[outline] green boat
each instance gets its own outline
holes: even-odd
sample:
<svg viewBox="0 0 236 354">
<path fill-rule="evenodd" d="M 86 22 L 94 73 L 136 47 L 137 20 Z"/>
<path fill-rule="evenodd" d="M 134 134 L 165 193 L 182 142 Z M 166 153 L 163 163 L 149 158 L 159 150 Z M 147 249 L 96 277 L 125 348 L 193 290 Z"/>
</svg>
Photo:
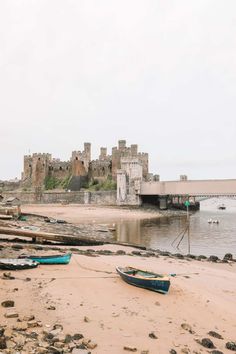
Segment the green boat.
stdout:
<svg viewBox="0 0 236 354">
<path fill-rule="evenodd" d="M 66 254 L 48 255 L 43 256 L 33 255 L 25 255 L 18 257 L 21 258 L 26 258 L 37 262 L 41 264 L 68 264 L 70 261 L 72 253 L 66 253 Z"/>
</svg>

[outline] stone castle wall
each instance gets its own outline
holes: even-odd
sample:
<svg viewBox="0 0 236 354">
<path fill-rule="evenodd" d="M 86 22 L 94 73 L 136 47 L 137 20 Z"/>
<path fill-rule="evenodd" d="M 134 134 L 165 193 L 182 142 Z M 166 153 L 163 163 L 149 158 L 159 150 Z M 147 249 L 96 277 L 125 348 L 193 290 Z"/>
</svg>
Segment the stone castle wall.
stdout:
<svg viewBox="0 0 236 354">
<path fill-rule="evenodd" d="M 118 146 L 112 148 L 112 155 L 107 155 L 107 148 L 101 146 L 99 159 L 95 160 L 91 160 L 91 143 L 84 143 L 84 151 L 73 151 L 71 157 L 70 161 L 61 161 L 58 159 L 52 159 L 51 154 L 36 154 L 24 156 L 24 170 L 22 174 L 22 186 L 24 187 L 33 189 L 38 188 L 44 188 L 45 179 L 48 177 L 53 177 L 59 180 L 63 180 L 67 178 L 80 177 L 87 177 L 88 180 L 95 180 L 103 181 L 110 177 L 116 182 L 117 176 L 117 172 L 121 167 L 121 160 L 127 158 L 137 160 L 142 165 L 143 177 L 145 180 L 148 175 L 148 154 L 138 152 L 138 144 L 133 144 L 129 147 L 126 146 L 126 140 L 118 140 Z"/>
<path fill-rule="evenodd" d="M 107 191 L 89 192 L 85 191 L 67 192 L 45 192 L 41 194 L 40 199 L 35 193 L 31 192 L 21 192 L 6 192 L 2 193 L 3 197 L 6 199 L 10 197 L 18 197 L 22 204 L 24 204 L 55 203 L 60 203 L 67 202 L 65 203 L 86 204 L 111 205 L 116 205 L 116 191 Z"/>
</svg>

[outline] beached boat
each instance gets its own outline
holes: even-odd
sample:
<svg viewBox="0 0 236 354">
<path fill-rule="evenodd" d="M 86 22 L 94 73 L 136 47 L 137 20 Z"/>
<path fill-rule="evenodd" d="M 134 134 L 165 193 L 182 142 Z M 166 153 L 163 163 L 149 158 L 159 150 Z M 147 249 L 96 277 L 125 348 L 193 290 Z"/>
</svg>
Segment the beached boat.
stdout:
<svg viewBox="0 0 236 354">
<path fill-rule="evenodd" d="M 18 258 L 22 258 L 23 257 L 28 259 L 33 260 L 41 264 L 68 264 L 70 261 L 71 257 L 71 253 L 66 253 L 66 254 L 48 255 L 43 256 L 33 255 L 23 255 Z"/>
<path fill-rule="evenodd" d="M 132 285 L 143 288 L 162 293 L 167 293 L 169 289 L 170 285 L 170 281 L 168 276 L 163 275 L 130 267 L 116 267 L 116 269 L 118 273 L 124 281 Z"/>
<path fill-rule="evenodd" d="M 8 258 L 0 258 L 0 269 L 3 270 L 15 270 L 28 269 L 37 267 L 39 263 L 33 260 L 24 258 L 20 259 Z"/>
</svg>

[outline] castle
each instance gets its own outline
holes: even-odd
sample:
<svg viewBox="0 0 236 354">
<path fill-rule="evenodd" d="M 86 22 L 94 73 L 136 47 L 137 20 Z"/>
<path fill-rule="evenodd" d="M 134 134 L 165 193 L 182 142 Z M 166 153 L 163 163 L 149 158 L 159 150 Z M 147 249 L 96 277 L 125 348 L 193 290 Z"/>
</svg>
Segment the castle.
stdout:
<svg viewBox="0 0 236 354">
<path fill-rule="evenodd" d="M 52 155 L 47 153 L 36 153 L 24 156 L 24 169 L 22 175 L 22 186 L 26 188 L 35 189 L 43 189 L 47 180 L 53 180 L 61 183 L 66 182 L 67 189 L 74 191 L 79 190 L 87 183 L 93 181 L 102 182 L 108 179 L 124 184 L 129 178 L 129 187 L 134 187 L 135 180 L 148 180 L 150 177 L 148 169 L 148 154 L 138 152 L 138 145 L 134 144 L 127 148 L 125 140 L 118 140 L 118 147 L 113 147 L 111 156 L 107 154 L 107 148 L 101 146 L 99 159 L 91 160 L 91 143 L 84 143 L 84 151 L 73 151 L 69 161 L 62 161 L 52 158 Z"/>
</svg>

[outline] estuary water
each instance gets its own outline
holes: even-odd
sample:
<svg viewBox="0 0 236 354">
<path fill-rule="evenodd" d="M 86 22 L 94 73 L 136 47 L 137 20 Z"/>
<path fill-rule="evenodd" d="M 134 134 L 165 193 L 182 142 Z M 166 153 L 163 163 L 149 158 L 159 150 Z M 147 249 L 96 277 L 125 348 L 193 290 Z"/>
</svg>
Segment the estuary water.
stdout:
<svg viewBox="0 0 236 354">
<path fill-rule="evenodd" d="M 232 253 L 236 258 L 236 199 L 213 198 L 200 202 L 200 210 L 190 215 L 190 253 L 196 255 L 206 255 L 204 256 L 216 255 L 221 258 L 227 253 Z M 177 246 L 181 238 L 181 233 L 186 227 L 187 215 L 179 215 L 177 216 L 165 217 L 157 219 L 139 220 L 117 223 L 116 228 L 116 239 L 122 242 L 127 242 L 152 248 L 168 251 L 172 253 L 177 253 L 188 254 L 188 238 L 186 233 L 177 249 Z M 219 210 L 218 207 L 222 203 L 226 205 L 226 210 Z M 219 221 L 219 223 L 207 223 L 210 219 Z"/>
</svg>

